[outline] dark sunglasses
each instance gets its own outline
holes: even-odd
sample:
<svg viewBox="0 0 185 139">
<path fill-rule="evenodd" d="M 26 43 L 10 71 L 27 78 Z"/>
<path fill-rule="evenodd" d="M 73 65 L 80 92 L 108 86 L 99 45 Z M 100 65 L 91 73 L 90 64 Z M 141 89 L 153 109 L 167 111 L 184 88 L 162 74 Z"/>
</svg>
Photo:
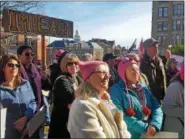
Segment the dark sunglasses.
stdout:
<svg viewBox="0 0 185 139">
<path fill-rule="evenodd" d="M 27 53 L 29 52 L 25 53 L 26 58 L 27 57 L 32 56 L 33 58 L 34 54 L 35 53 Z"/>
<path fill-rule="evenodd" d="M 7 63 L 7 66 L 10 68 L 15 68 L 13 67 L 17 68 L 20 68 L 20 65 L 19 64 Z"/>
<path fill-rule="evenodd" d="M 68 61 L 67 66 L 78 65 L 78 63 L 76 62 L 69 62 Z"/>
</svg>

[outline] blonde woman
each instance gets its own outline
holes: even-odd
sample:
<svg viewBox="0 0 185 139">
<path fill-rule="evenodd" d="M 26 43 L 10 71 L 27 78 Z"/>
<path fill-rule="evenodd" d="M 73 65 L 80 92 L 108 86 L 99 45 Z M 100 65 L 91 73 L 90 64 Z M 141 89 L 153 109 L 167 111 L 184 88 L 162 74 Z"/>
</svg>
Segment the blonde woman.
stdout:
<svg viewBox="0 0 185 139">
<path fill-rule="evenodd" d="M 53 110 L 51 114 L 51 119 L 49 133 L 48 138 L 69 138 L 70 136 L 67 130 L 67 126 L 66 126 L 68 119 L 69 112 L 69 108 L 73 101 L 75 97 L 74 98 L 74 93 L 78 85 L 80 84 L 81 80 L 78 76 L 77 74 L 78 70 L 78 63 L 79 59 L 78 58 L 75 54 L 67 52 L 65 52 L 59 57 L 60 71 L 60 76 L 56 79 L 54 84 L 52 93 L 53 97 Z"/>
<path fill-rule="evenodd" d="M 108 88 L 109 77 L 110 75 L 108 66 L 106 63 L 99 61 L 87 61 L 89 62 L 80 63 L 80 70 L 84 81 L 76 91 L 76 97 L 70 109 L 68 124 L 68 130 L 70 134 L 71 138 L 130 138 L 130 134 L 127 130 L 126 124 L 123 120 L 123 115 L 116 108 L 110 99 L 110 98 L 106 91 Z"/>
</svg>

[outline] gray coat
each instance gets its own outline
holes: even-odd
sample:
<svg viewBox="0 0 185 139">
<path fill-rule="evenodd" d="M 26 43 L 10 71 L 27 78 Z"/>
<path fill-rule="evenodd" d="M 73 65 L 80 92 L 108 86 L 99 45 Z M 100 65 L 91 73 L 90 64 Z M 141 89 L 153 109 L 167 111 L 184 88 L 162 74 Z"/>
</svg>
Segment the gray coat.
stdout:
<svg viewBox="0 0 185 139">
<path fill-rule="evenodd" d="M 182 84 L 178 81 L 175 81 L 171 83 L 167 89 L 166 94 L 164 98 L 163 104 L 162 107 L 163 110 L 165 115 L 166 115 L 164 125 L 164 131 L 174 132 L 178 132 L 179 133 L 179 137 L 182 138 L 184 137 L 184 125 L 183 127 L 184 119 L 184 88 Z"/>
</svg>

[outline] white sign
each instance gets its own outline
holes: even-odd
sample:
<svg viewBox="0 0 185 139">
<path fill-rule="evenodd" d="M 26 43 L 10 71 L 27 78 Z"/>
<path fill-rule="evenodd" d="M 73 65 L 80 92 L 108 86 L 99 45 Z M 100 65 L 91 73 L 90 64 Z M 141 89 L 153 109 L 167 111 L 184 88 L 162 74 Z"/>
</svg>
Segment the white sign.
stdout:
<svg viewBox="0 0 185 139">
<path fill-rule="evenodd" d="M 4 108 L 0 110 L 1 116 L 1 127 L 0 138 L 5 138 L 6 122 L 7 108 Z"/>
<path fill-rule="evenodd" d="M 40 109 L 35 115 L 28 123 L 27 126 L 29 137 L 31 137 L 36 130 L 41 126 L 39 125 L 42 125 L 45 119 L 45 110 L 44 106 L 40 108 Z"/>
<path fill-rule="evenodd" d="M 142 135 L 141 138 L 141 139 L 152 138 L 160 139 L 161 137 L 161 139 L 164 138 L 168 138 L 168 139 L 172 138 L 176 139 L 174 138 L 178 138 L 178 133 L 174 132 L 160 132 L 158 133 L 154 136 L 149 136 L 146 134 Z"/>
</svg>

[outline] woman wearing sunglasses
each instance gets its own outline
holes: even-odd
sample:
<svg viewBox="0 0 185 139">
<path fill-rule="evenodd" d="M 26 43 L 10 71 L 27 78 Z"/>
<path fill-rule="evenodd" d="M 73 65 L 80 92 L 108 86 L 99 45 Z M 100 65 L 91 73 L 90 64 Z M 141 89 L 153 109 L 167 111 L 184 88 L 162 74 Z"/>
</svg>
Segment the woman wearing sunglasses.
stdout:
<svg viewBox="0 0 185 139">
<path fill-rule="evenodd" d="M 53 98 L 53 109 L 51 115 L 51 120 L 48 138 L 69 138 L 70 136 L 68 131 L 67 130 L 67 124 L 70 106 L 74 99 L 74 92 L 78 86 L 80 84 L 81 80 L 77 74 L 78 70 L 78 66 L 77 64 L 79 60 L 77 56 L 75 54 L 67 52 L 64 52 L 59 58 L 60 69 L 61 71 L 60 75 L 55 81 L 52 92 Z"/>
<path fill-rule="evenodd" d="M 36 109 L 36 104 L 33 92 L 30 85 L 28 81 L 22 79 L 20 75 L 20 62 L 19 62 L 17 57 L 13 55 L 5 55 L 1 58 L 0 68 L 1 68 L 3 73 L 3 77 L 0 77 L 4 80 L 3 81 L 0 85 L 0 95 L 1 93 L 0 102 L 1 103 L 3 108 L 7 108 L 7 111 L 5 137 L 7 139 L 18 139 L 25 134 L 24 130 L 29 119 L 33 116 Z"/>
<path fill-rule="evenodd" d="M 152 95 L 152 94 L 149 89 L 145 85 L 140 83 L 140 79 L 141 77 L 138 64 L 137 62 L 125 56 L 119 64 L 118 68 L 118 72 L 121 79 L 118 83 L 113 86 L 110 92 L 110 94 L 114 104 L 116 105 L 119 110 L 124 112 L 124 119 L 128 127 L 128 129 L 131 134 L 132 138 L 140 138 L 142 134 L 148 134 L 149 136 L 153 136 L 157 133 L 156 132 L 160 131 L 162 125 L 163 115 L 161 108 L 156 99 Z"/>
<path fill-rule="evenodd" d="M 111 101 L 109 96 L 107 92 L 109 79 L 110 75 L 108 66 L 105 62 L 99 61 L 90 61 L 86 62 L 80 62 L 79 64 L 81 73 L 84 81 L 76 91 L 76 97 L 71 107 L 69 116 L 68 127 L 68 131 L 70 132 L 71 138 L 130 138 L 130 134 L 127 130 L 126 125 L 122 118 L 122 113 L 119 112 Z"/>
</svg>

